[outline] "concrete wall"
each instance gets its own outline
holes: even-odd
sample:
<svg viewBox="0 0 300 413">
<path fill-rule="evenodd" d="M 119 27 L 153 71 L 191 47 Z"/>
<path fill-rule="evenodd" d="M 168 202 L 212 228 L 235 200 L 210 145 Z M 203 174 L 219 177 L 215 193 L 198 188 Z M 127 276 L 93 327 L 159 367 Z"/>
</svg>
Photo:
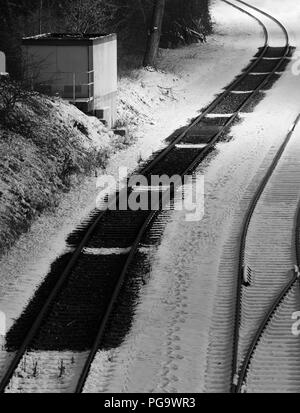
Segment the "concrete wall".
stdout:
<svg viewBox="0 0 300 413">
<path fill-rule="evenodd" d="M 110 115 L 106 120 L 110 126 L 114 126 L 116 119 L 116 105 L 117 89 L 118 85 L 117 80 L 117 39 L 107 42 L 93 45 L 93 64 L 95 73 L 94 74 L 94 95 L 95 99 L 94 106 L 95 110 L 104 109 L 107 114 L 107 108 L 110 108 Z"/>
</svg>

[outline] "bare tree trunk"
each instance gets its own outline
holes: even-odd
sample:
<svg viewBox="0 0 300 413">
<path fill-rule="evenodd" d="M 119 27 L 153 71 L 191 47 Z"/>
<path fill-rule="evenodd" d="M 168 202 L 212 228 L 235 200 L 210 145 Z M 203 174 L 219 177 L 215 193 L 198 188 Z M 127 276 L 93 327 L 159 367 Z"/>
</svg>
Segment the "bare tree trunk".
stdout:
<svg viewBox="0 0 300 413">
<path fill-rule="evenodd" d="M 146 51 L 143 64 L 146 68 L 146 66 L 154 66 L 158 51 L 160 42 L 161 33 L 164 14 L 165 6 L 165 0 L 155 0 L 154 8 L 153 12 L 152 25 L 148 39 Z"/>
</svg>

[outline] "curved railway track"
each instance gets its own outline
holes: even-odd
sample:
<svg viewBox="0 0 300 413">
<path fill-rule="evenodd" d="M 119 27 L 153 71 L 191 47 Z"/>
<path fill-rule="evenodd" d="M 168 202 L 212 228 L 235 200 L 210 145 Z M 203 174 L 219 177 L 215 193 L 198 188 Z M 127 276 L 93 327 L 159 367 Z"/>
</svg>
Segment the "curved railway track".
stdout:
<svg viewBox="0 0 300 413">
<path fill-rule="evenodd" d="M 54 280 L 49 283 L 41 295 L 44 299 L 37 301 L 25 316 L 9 336 L 9 348 L 15 350 L 14 358 L 5 372 L 0 383 L 0 393 L 5 391 L 26 352 L 32 349 L 36 350 L 48 348 L 47 341 L 53 342 L 51 349 L 56 348 L 60 336 L 66 334 L 68 339 L 77 340 L 79 350 L 90 350 L 74 392 L 78 393 L 82 392 L 95 356 L 101 346 L 107 324 L 129 269 L 136 258 L 141 241 L 162 207 L 163 201 L 173 195 L 171 188 L 164 190 L 159 207 L 152 211 L 96 211 L 87 228 L 81 228 L 78 233 L 70 237 L 69 242 L 73 249 L 72 253 L 66 256 L 55 274 Z M 193 172 L 195 168 L 210 152 L 220 138 L 261 91 L 270 88 L 278 73 L 283 71 L 291 53 L 287 38 L 286 48 L 272 48 L 268 46 L 268 33 L 266 27 L 256 16 L 226 0 L 222 0 L 256 20 L 263 29 L 265 42 L 254 59 L 241 75 L 214 101 L 181 133 L 162 151 L 153 158 L 139 173 L 150 179 L 152 175 L 178 175 L 182 177 Z M 56 318 L 62 318 L 66 326 L 78 323 L 77 332 L 68 333 L 68 328 L 56 330 Z M 112 249 L 122 249 L 122 254 L 108 253 Z M 101 293 L 102 285 L 106 287 L 105 294 Z M 63 304 L 66 299 L 70 300 L 68 306 Z M 115 195 L 118 202 L 122 193 Z M 153 190 L 149 183 L 149 194 Z M 64 341 L 62 348 L 67 347 Z"/>
<path fill-rule="evenodd" d="M 285 153 L 300 119 L 298 115 L 270 165 L 251 202 L 244 221 L 240 244 L 237 299 L 236 318 L 234 338 L 232 387 L 232 393 L 269 391 L 276 392 L 286 391 L 299 392 L 300 388 L 300 361 L 299 352 L 300 346 L 297 328 L 293 335 L 293 320 L 298 320 L 300 305 L 299 300 L 300 232 L 299 185 L 296 152 L 292 155 Z M 262 231 L 267 231 L 269 238 L 274 236 L 275 231 L 273 226 L 278 225 L 277 231 L 282 230 L 283 241 L 278 245 L 279 249 L 291 249 L 290 254 L 285 253 L 287 257 L 284 264 L 291 262 L 290 268 L 276 270 L 276 264 L 268 263 L 263 255 L 265 250 L 261 246 Z M 286 40 L 286 48 L 288 48 L 289 40 L 288 34 L 284 26 L 270 15 L 242 1 L 238 0 L 242 4 L 246 5 L 276 22 L 283 32 Z M 290 219 L 294 232 L 289 244 L 284 238 L 284 227 L 286 223 L 285 219 Z M 266 218 L 270 210 L 282 216 L 273 216 L 273 222 L 269 216 L 269 221 L 261 231 L 258 227 Z M 291 203 L 293 208 L 287 212 L 282 212 L 284 196 Z M 287 162 L 281 168 L 276 185 L 272 180 L 280 162 Z M 270 243 L 267 247 L 275 249 L 276 245 Z M 278 208 L 275 208 L 276 203 L 281 204 Z M 292 263 L 296 264 L 292 271 Z"/>
<path fill-rule="evenodd" d="M 286 341 L 291 345 L 292 353 L 299 345 L 297 341 L 291 332 L 293 310 L 286 316 L 286 312 L 290 310 L 289 301 L 293 301 L 299 288 L 295 290 L 293 295 L 290 294 L 298 283 L 299 277 L 298 268 L 300 264 L 300 240 L 299 236 L 300 212 L 298 208 L 296 223 L 294 221 L 294 215 L 290 216 L 298 206 L 299 199 L 296 183 L 299 188 L 299 181 L 296 176 L 292 177 L 291 173 L 297 172 L 297 166 L 294 162 L 285 174 L 281 169 L 277 185 L 270 181 L 278 166 L 293 135 L 294 130 L 300 119 L 299 115 L 278 151 L 254 198 L 247 214 L 241 243 L 240 256 L 236 322 L 232 387 L 232 392 L 241 392 L 245 389 L 244 385 L 251 369 L 251 363 L 263 340 L 267 336 L 275 321 L 279 318 L 285 317 L 282 326 L 274 333 L 279 335 L 276 345 L 273 336 L 273 341 L 269 341 L 265 353 L 264 359 L 268 361 L 269 365 L 264 364 L 264 368 L 275 367 L 280 360 L 269 354 L 275 351 L 274 346 L 281 346 Z M 295 239 L 286 247 L 287 241 L 283 238 L 282 243 L 284 249 L 293 248 L 290 255 L 283 252 L 287 255 L 284 265 L 291 265 L 285 269 L 274 269 L 279 263 L 271 264 L 259 255 L 261 232 L 267 230 L 269 238 L 274 237 L 275 231 L 282 230 L 284 238 L 284 227 L 286 218 L 290 218 L 290 225 L 294 227 L 295 233 L 291 238 Z M 281 190 L 291 203 L 291 208 L 280 216 L 274 216 L 272 222 L 271 217 L 261 231 L 257 227 L 269 212 L 268 204 L 278 202 L 282 204 L 282 194 Z M 279 225 L 276 229 L 270 227 L 270 222 Z M 265 205 L 258 206 L 263 196 Z M 300 364 L 294 367 L 300 374 Z M 293 261 L 295 264 L 295 271 L 291 270 Z M 290 195 L 292 191 L 296 192 L 294 197 Z M 278 214 L 282 205 L 277 208 Z M 271 241 L 268 247 L 272 248 Z M 254 251 L 251 256 L 251 247 Z M 273 349 L 269 348 L 272 342 Z M 265 266 L 266 270 L 260 270 Z M 286 307 L 282 313 L 283 306 Z M 289 180 L 292 184 L 288 185 Z"/>
</svg>

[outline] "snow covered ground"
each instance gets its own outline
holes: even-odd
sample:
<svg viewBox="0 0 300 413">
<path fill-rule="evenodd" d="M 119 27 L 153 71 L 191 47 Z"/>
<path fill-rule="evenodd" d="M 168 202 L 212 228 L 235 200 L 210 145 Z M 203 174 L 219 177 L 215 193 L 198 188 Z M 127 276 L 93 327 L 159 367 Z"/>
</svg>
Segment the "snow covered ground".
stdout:
<svg viewBox="0 0 300 413">
<path fill-rule="evenodd" d="M 194 392 L 213 391 L 215 375 L 210 375 L 213 355 L 210 351 L 211 344 L 218 339 L 218 331 L 211 329 L 217 324 L 215 318 L 219 292 L 223 285 L 223 280 L 218 276 L 225 244 L 233 230 L 234 218 L 242 203 L 243 195 L 270 151 L 279 145 L 299 110 L 298 95 L 300 80 L 289 69 L 253 112 L 246 116 L 242 123 L 232 129 L 230 142 L 217 144 L 217 149 L 198 169 L 205 177 L 205 218 L 197 224 L 185 222 L 184 213 L 174 213 L 172 221 L 167 227 L 161 247 L 153 259 L 150 282 L 145 288 L 136 312 L 134 325 L 124 344 L 110 354 L 101 352 L 95 361 L 91 377 L 85 391 L 137 392 L 160 391 Z M 128 100 L 133 99 L 133 90 L 154 88 L 151 94 L 154 104 L 148 101 L 148 109 L 153 119 L 153 124 L 145 122 L 138 130 L 139 138 L 135 146 L 115 156 L 107 171 L 116 175 L 119 165 L 134 169 L 139 157 L 145 158 L 164 144 L 163 139 L 188 121 L 240 72 L 263 43 L 263 35 L 260 27 L 248 17 L 220 1 L 214 1 L 213 14 L 216 25 L 216 33 L 208 39 L 208 43 L 175 50 L 163 51 L 160 62 L 163 73 L 140 71 L 134 82 L 123 78 L 120 87 L 127 88 Z M 65 237 L 73 228 L 94 206 L 96 195 L 95 180 L 90 180 L 76 190 L 67 195 L 56 212 L 38 220 L 32 228 L 0 263 L 0 309 L 6 313 L 8 326 L 17 318 L 48 270 L 50 263 L 65 249 Z M 252 3 L 264 8 L 285 21 L 293 37 L 294 44 L 300 47 L 297 20 L 300 14 L 300 5 L 294 0 L 287 0 L 283 3 L 278 0 L 257 0 Z M 47 383 L 48 389 L 65 391 L 68 386 L 64 383 L 57 383 L 55 374 L 53 380 Z M 173 98 L 158 102 L 157 97 L 163 98 L 159 86 L 171 87 Z M 56 356 L 59 360 L 65 357 L 67 366 L 70 354 Z M 49 358 L 49 354 L 44 354 L 39 368 L 43 371 L 43 359 Z M 231 322 L 226 314 L 220 322 Z M 297 8 L 290 19 L 289 12 L 291 8 Z M 226 391 L 226 383 L 221 383 L 221 390 Z"/>
</svg>

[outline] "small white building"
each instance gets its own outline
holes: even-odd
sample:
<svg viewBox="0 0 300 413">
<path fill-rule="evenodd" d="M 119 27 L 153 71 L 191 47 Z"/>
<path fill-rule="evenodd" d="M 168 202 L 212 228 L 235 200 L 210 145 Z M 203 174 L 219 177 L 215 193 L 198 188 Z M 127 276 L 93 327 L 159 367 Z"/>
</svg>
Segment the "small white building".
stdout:
<svg viewBox="0 0 300 413">
<path fill-rule="evenodd" d="M 1 310 L 0 312 L 0 340 L 1 338 L 1 337 L 5 337 L 6 333 L 6 317 L 5 312 L 4 314 Z M 1 340 L 0 343 L 1 345 Z"/>
<path fill-rule="evenodd" d="M 117 36 L 113 34 L 108 35 L 90 34 L 49 33 L 23 39 L 23 49 L 26 71 L 33 88 L 47 94 L 60 96 L 73 103 L 84 112 L 93 114 L 106 121 L 110 128 L 115 124 L 116 118 L 117 74 Z"/>
<path fill-rule="evenodd" d="M 6 70 L 6 57 L 4 52 L 0 51 L 0 76 L 3 75 L 7 75 Z"/>
</svg>

